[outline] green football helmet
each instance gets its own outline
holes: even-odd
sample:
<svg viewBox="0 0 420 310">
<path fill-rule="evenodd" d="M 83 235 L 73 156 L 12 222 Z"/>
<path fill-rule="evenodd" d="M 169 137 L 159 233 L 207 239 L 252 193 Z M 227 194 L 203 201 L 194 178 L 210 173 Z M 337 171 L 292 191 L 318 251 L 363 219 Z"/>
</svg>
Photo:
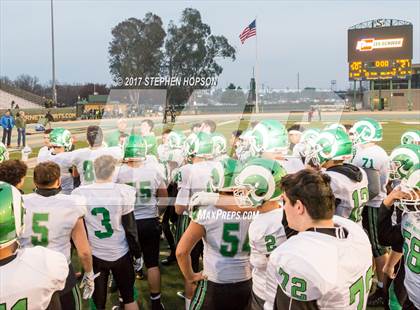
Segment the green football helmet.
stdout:
<svg viewBox="0 0 420 310">
<path fill-rule="evenodd" d="M 124 159 L 127 160 L 145 160 L 146 158 L 147 151 L 147 147 L 146 143 L 143 138 L 139 135 L 135 135 L 133 134 L 128 137 L 126 144 L 125 142 L 124 151 Z"/>
<path fill-rule="evenodd" d="M 19 192 L 15 187 L 5 182 L 0 182 L 0 249 L 6 247 L 10 245 L 14 242 L 18 240 L 23 231 L 24 227 L 24 223 L 23 218 L 24 212 L 21 194 Z"/>
<path fill-rule="evenodd" d="M 167 139 L 168 143 L 170 149 L 181 149 L 183 146 L 184 142 L 186 138 L 184 133 L 181 131 L 171 131 L 168 135 Z"/>
<path fill-rule="evenodd" d="M 276 120 L 262 120 L 256 125 L 252 131 L 252 135 L 253 139 L 251 141 L 253 147 L 257 153 L 269 152 L 280 153 L 287 153 L 289 144 L 288 137 L 288 133 L 284 125 L 280 122 Z"/>
<path fill-rule="evenodd" d="M 343 125 L 339 123 L 333 123 L 328 125 L 322 130 L 331 130 L 331 129 L 333 130 L 340 129 L 346 132 L 347 132 L 347 131 L 344 125 Z"/>
<path fill-rule="evenodd" d="M 56 128 L 51 131 L 49 136 L 50 138 L 50 143 L 53 147 L 54 146 L 64 147 L 65 151 L 69 151 L 71 149 L 72 145 L 72 137 L 70 131 L 64 128 Z"/>
<path fill-rule="evenodd" d="M 395 203 L 399 208 L 405 212 L 413 212 L 417 213 L 420 212 L 420 164 L 415 164 L 417 165 L 413 166 L 407 174 L 407 177 L 401 183 L 401 189 L 409 195 L 409 198 L 405 198 L 400 200 Z"/>
<path fill-rule="evenodd" d="M 213 133 L 211 137 L 212 138 L 213 146 L 213 157 L 217 157 L 227 153 L 227 141 L 224 135 L 219 133 Z"/>
<path fill-rule="evenodd" d="M 313 164 L 321 166 L 325 163 L 330 160 L 345 160 L 351 158 L 352 154 L 352 143 L 347 133 L 339 129 L 329 129 L 321 132 L 318 137 L 312 150 L 309 154 L 307 160 L 312 160 Z"/>
<path fill-rule="evenodd" d="M 287 174 L 285 169 L 280 164 L 278 161 L 261 158 L 251 158 L 244 166 L 244 167 L 234 179 L 233 192 L 239 206 L 246 207 L 254 206 L 255 207 L 262 205 L 266 201 L 272 201 L 279 200 L 282 193 L 280 186 L 281 179 Z"/>
<path fill-rule="evenodd" d="M 184 156 L 187 157 L 198 157 L 211 158 L 213 151 L 213 144 L 211 134 L 203 132 L 199 132 L 197 133 L 193 133 L 188 136 L 184 142 L 183 148 Z"/>
<path fill-rule="evenodd" d="M 220 162 L 220 166 L 218 163 L 216 166 L 211 172 L 211 178 L 208 184 L 207 189 L 208 192 L 231 191 L 232 184 L 234 179 L 237 175 L 240 169 L 240 162 L 237 160 L 231 158 L 227 158 L 221 161 Z"/>
<path fill-rule="evenodd" d="M 0 143 L 0 163 L 4 161 L 9 160 L 9 153 L 6 146 L 1 142 Z"/>
<path fill-rule="evenodd" d="M 390 157 L 390 168 L 389 166 L 390 179 L 394 180 L 399 179 L 401 180 L 406 178 L 409 171 L 412 167 L 420 163 L 420 146 L 412 144 L 402 145 L 398 146 L 391 152 Z"/>
<path fill-rule="evenodd" d="M 353 135 L 353 143 L 357 145 L 358 144 L 365 144 L 371 142 L 377 142 L 383 140 L 383 132 L 382 125 L 377 121 L 373 119 L 369 118 L 364 118 L 355 123 L 352 127 L 349 132 Z"/>
<path fill-rule="evenodd" d="M 405 145 L 406 144 L 415 144 L 420 145 L 420 130 L 408 130 L 410 131 L 406 131 L 401 137 L 401 144 Z"/>
</svg>

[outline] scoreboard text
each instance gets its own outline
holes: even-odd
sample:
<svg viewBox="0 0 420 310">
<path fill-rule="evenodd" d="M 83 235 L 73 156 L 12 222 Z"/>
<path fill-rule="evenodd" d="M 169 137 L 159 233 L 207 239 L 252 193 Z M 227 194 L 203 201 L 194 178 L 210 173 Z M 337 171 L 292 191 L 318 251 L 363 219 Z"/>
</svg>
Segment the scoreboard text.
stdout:
<svg viewBox="0 0 420 310">
<path fill-rule="evenodd" d="M 362 80 L 385 79 L 390 79 L 405 78 L 411 74 L 411 59 L 397 59 L 395 60 L 388 60 L 362 61 L 354 61 L 349 64 L 349 80 Z"/>
</svg>

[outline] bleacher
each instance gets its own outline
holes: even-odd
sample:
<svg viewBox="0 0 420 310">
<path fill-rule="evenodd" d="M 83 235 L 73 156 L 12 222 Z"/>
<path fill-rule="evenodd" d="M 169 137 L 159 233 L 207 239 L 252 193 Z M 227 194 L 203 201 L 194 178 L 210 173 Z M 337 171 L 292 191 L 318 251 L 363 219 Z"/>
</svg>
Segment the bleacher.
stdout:
<svg viewBox="0 0 420 310">
<path fill-rule="evenodd" d="M 11 102 L 14 101 L 16 106 L 17 104 L 21 109 L 34 108 L 39 108 L 43 106 L 45 99 L 39 96 L 34 94 L 18 88 L 4 83 L 0 83 L 0 110 L 7 109 L 11 107 Z"/>
</svg>

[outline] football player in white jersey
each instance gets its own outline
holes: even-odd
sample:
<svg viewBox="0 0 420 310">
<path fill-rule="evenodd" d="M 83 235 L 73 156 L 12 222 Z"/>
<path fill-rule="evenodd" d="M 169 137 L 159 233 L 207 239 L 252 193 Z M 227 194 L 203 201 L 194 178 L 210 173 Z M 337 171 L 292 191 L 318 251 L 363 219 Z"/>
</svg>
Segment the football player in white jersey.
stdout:
<svg viewBox="0 0 420 310">
<path fill-rule="evenodd" d="M 214 133 L 212 134 L 213 148 L 213 160 L 217 161 L 221 161 L 230 157 L 227 154 L 227 141 L 224 135 L 219 133 Z"/>
<path fill-rule="evenodd" d="M 192 211 L 192 219 L 187 229 L 183 235 L 177 247 L 177 255 L 178 263 L 186 281 L 191 284 L 199 282 L 189 309 L 246 309 L 250 295 L 252 283 L 251 278 L 251 270 L 249 262 L 249 245 L 247 235 L 251 217 L 244 217 L 240 214 L 233 215 L 228 212 L 217 209 L 214 205 L 207 205 Z M 204 243 L 203 261 L 204 269 L 200 272 L 193 270 L 190 255 L 194 247 L 202 239 Z"/>
<path fill-rule="evenodd" d="M 149 119 L 147 119 L 141 121 L 140 128 L 141 135 L 145 141 L 147 145 L 147 151 L 148 155 L 152 155 L 156 157 L 158 156 L 157 149 L 157 140 L 155 135 L 153 131 L 154 125 L 153 121 Z"/>
<path fill-rule="evenodd" d="M 209 120 L 205 120 L 201 123 L 200 130 L 202 132 L 204 132 L 210 134 L 214 133 L 216 130 L 217 125 L 216 124 L 213 120 L 207 119 Z"/>
<path fill-rule="evenodd" d="M 66 278 L 69 270 L 65 256 L 61 253 L 39 246 L 32 248 L 23 249 L 19 248 L 18 240 L 24 228 L 22 220 L 23 214 L 22 199 L 18 190 L 9 184 L 4 182 L 0 182 L 0 282 L 0 309 L 27 309 L 31 310 L 48 309 L 53 310 L 61 308 L 59 293 L 64 287 L 66 282 Z"/>
<path fill-rule="evenodd" d="M 290 227 L 299 233 L 286 241 L 274 250 L 270 256 L 267 271 L 267 279 L 275 278 L 277 283 L 277 293 L 273 309 L 365 309 L 369 290 L 372 282 L 372 255 L 369 240 L 366 234 L 360 226 L 350 220 L 334 215 L 334 195 L 329 185 L 330 179 L 328 175 L 308 169 L 293 174 L 285 176 L 280 183 L 283 190 L 284 210 Z"/>
<path fill-rule="evenodd" d="M 81 185 L 92 184 L 95 180 L 95 171 L 93 165 L 94 160 L 99 157 L 103 155 L 110 155 L 118 160 L 122 159 L 122 150 L 120 146 L 106 147 L 103 146 L 103 134 L 102 130 L 99 126 L 93 125 L 87 128 L 87 139 L 89 147 L 76 150 L 72 152 L 72 164 L 77 167 L 77 171 L 80 176 Z"/>
<path fill-rule="evenodd" d="M 355 221 L 361 225 L 363 208 L 369 198 L 368 179 L 366 172 L 361 168 L 345 162 L 347 160 L 352 158 L 352 142 L 346 132 L 339 128 L 337 129 L 331 129 L 322 131 L 318 136 L 312 150 L 306 158 L 331 177 L 331 185 L 335 198 L 335 214 Z"/>
<path fill-rule="evenodd" d="M 401 139 L 401 144 L 405 145 L 406 144 L 413 144 L 420 145 L 420 130 L 409 130 L 402 134 Z"/>
<path fill-rule="evenodd" d="M 95 280 L 95 290 L 93 294 L 93 300 L 97 310 L 105 309 L 107 297 L 107 288 L 108 278 L 111 271 L 124 305 L 124 309 L 138 309 L 137 304 L 134 299 L 134 290 L 135 274 L 132 263 L 132 255 L 138 263 L 141 256 L 134 214 L 134 207 L 136 191 L 133 187 L 123 184 L 117 184 L 113 182 L 116 160 L 112 155 L 102 155 L 95 159 L 94 167 L 96 178 L 93 184 L 80 186 L 73 191 L 72 195 L 80 195 L 86 198 L 87 204 L 87 210 L 85 221 L 89 240 L 92 250 L 94 273 L 101 273 Z"/>
<path fill-rule="evenodd" d="M 47 161 L 51 161 L 57 163 L 60 167 L 61 171 L 60 175 L 61 193 L 69 195 L 74 187 L 72 172 L 71 173 L 72 165 L 72 154 L 73 153 L 69 152 L 72 146 L 72 138 L 71 133 L 67 129 L 61 128 L 56 128 L 51 131 L 49 140 L 51 149 L 50 148 L 50 153 L 46 153 L 43 157 L 38 160 L 38 164 L 39 163 Z"/>
<path fill-rule="evenodd" d="M 320 132 L 320 130 L 315 128 L 311 128 L 306 130 L 301 134 L 300 140 L 293 148 L 292 154 L 297 157 L 301 157 L 303 163 L 307 164 L 307 162 L 306 158 L 309 153 L 313 148 L 315 146 L 315 142 Z"/>
<path fill-rule="evenodd" d="M 296 156 L 289 156 L 287 155 L 289 144 L 287 131 L 283 124 L 276 120 L 262 120 L 253 128 L 251 141 L 253 148 L 255 148 L 257 154 L 264 158 L 276 160 L 286 169 L 287 173 L 294 173 L 305 168 L 300 158 Z"/>
<path fill-rule="evenodd" d="M 36 187 L 35 192 L 23 196 L 25 211 L 24 221 L 25 225 L 25 230 L 20 239 L 21 245 L 25 248 L 37 246 L 42 246 L 60 252 L 65 255 L 69 269 L 65 287 L 60 293 L 60 297 L 62 309 L 78 309 L 82 306 L 76 278 L 71 261 L 71 240 L 73 242 L 85 272 L 83 280 L 84 288 L 83 296 L 86 300 L 91 297 L 94 289 L 94 277 L 92 265 L 92 255 L 84 226 L 83 219 L 86 212 L 86 203 L 83 197 L 71 196 L 65 195 L 60 193 L 60 168 L 56 163 L 50 162 L 44 162 L 37 165 L 34 169 L 34 183 Z"/>
<path fill-rule="evenodd" d="M 139 242 L 143 255 L 144 263 L 147 268 L 147 278 L 149 286 L 152 309 L 157 310 L 163 309 L 160 298 L 161 286 L 161 278 L 159 266 L 160 237 L 161 231 L 159 219 L 158 204 L 165 205 L 168 194 L 166 188 L 163 175 L 153 166 L 144 164 L 146 157 L 146 144 L 142 137 L 138 135 L 130 135 L 126 143 L 124 153 L 124 160 L 125 162 L 119 170 L 116 182 L 129 185 L 136 189 L 136 199 L 134 209 L 134 215 L 136 220 Z"/>
<path fill-rule="evenodd" d="M 175 204 L 175 210 L 178 215 L 176 238 L 179 242 L 190 221 L 188 207 L 191 197 L 194 193 L 206 190 L 210 180 L 212 171 L 215 167 L 215 162 L 208 160 L 212 157 L 213 145 L 211 135 L 204 132 L 200 132 L 196 134 L 192 134 L 185 140 L 184 147 L 184 153 L 189 164 L 183 166 L 178 174 L 180 179 L 178 185 L 178 192 Z M 195 272 L 198 272 L 199 266 L 199 258 L 202 253 L 202 242 L 198 242 L 191 254 L 192 265 Z M 185 281 L 185 293 L 186 307 L 188 310 L 191 297 L 193 294 L 193 287 L 190 282 Z"/>
<path fill-rule="evenodd" d="M 382 140 L 383 136 L 383 132 L 381 124 L 375 120 L 370 118 L 365 118 L 356 122 L 349 131 L 353 136 L 353 142 L 355 146 L 355 154 L 351 162 L 353 164 L 364 169 L 369 169 L 376 170 L 378 174 L 375 183 L 373 179 L 369 178 L 369 186 L 374 183 L 379 184 L 377 196 L 370 196 L 368 201 L 362 212 L 362 222 L 363 226 L 368 233 L 369 238 L 372 245 L 372 250 L 375 261 L 379 289 L 383 287 L 384 276 L 382 270 L 387 260 L 388 255 L 385 247 L 381 246 L 378 240 L 377 225 L 378 211 L 382 201 L 386 196 L 386 186 L 388 182 L 389 174 L 389 159 L 385 150 L 375 143 Z M 368 305 L 373 306 L 379 306 L 384 304 L 382 290 L 377 290 L 374 295 L 370 296 Z"/>
<path fill-rule="evenodd" d="M 415 164 L 409 171 L 406 176 L 402 180 L 401 185 L 397 187 L 384 199 L 379 210 L 378 225 L 379 240 L 386 246 L 392 246 L 392 249 L 398 253 L 403 253 L 405 275 L 404 284 L 408 297 L 405 301 L 399 296 L 398 301 L 400 304 L 395 305 L 395 309 L 403 309 L 412 310 L 420 308 L 420 297 L 419 293 L 420 281 L 420 164 Z M 399 207 L 403 212 L 401 223 L 394 225 L 392 218 L 394 206 Z"/>
</svg>

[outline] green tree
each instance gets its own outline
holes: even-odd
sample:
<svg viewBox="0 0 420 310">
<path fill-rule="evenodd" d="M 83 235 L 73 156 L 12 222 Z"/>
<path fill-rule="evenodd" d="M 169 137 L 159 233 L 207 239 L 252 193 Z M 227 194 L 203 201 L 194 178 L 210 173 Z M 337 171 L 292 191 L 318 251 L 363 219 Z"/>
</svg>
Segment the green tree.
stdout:
<svg viewBox="0 0 420 310">
<path fill-rule="evenodd" d="M 168 25 L 168 36 L 165 45 L 166 60 L 165 71 L 169 76 L 175 76 L 183 78 L 196 77 L 218 77 L 224 69 L 217 63 L 217 59 L 224 58 L 229 58 L 235 61 L 235 50 L 229 43 L 226 37 L 211 34 L 210 26 L 204 23 L 198 10 L 191 8 L 187 8 L 183 11 L 179 26 L 172 21 Z M 181 103 L 186 102 L 194 90 L 198 88 L 204 88 L 201 86 L 182 86 L 182 91 L 174 91 L 174 87 L 168 87 L 167 103 Z"/>
<path fill-rule="evenodd" d="M 112 29 L 112 40 L 109 47 L 110 63 L 110 71 L 115 81 L 120 78 L 129 77 L 135 77 L 156 76 L 159 74 L 164 54 L 161 49 L 163 46 L 166 34 L 162 26 L 162 21 L 160 17 L 149 12 L 145 16 L 142 20 L 134 18 L 130 18 L 120 23 Z"/>
</svg>

